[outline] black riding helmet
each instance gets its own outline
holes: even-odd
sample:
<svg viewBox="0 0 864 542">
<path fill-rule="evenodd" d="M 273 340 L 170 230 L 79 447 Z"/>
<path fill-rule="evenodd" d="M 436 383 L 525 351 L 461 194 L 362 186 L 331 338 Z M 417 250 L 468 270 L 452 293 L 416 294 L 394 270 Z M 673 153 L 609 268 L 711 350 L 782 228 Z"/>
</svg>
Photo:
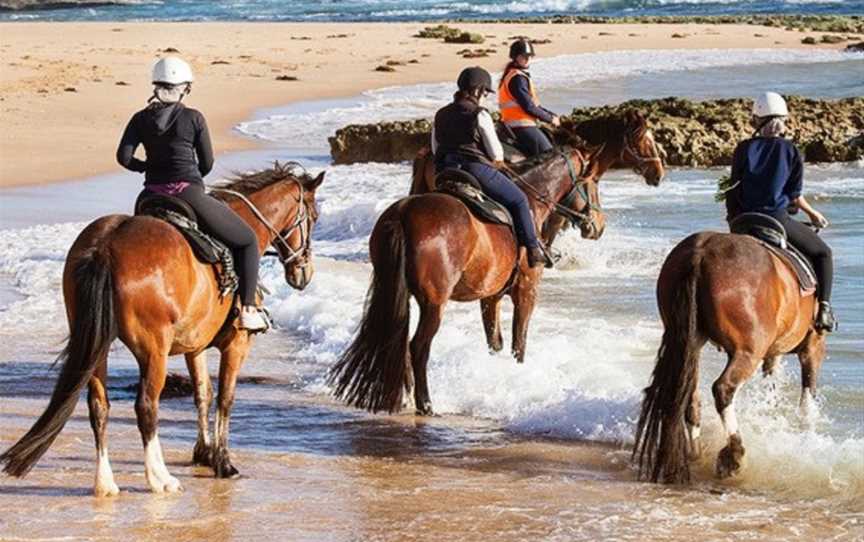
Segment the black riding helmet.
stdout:
<svg viewBox="0 0 864 542">
<path fill-rule="evenodd" d="M 489 72 L 481 67 L 474 66 L 464 69 L 460 74 L 458 78 L 457 83 L 459 90 L 467 92 L 477 88 L 482 88 L 485 92 L 494 93 L 491 76 Z"/>
<path fill-rule="evenodd" d="M 511 43 L 509 57 L 514 60 L 520 55 L 525 55 L 530 57 L 535 56 L 534 46 L 528 41 L 523 39 L 520 39 Z"/>
</svg>

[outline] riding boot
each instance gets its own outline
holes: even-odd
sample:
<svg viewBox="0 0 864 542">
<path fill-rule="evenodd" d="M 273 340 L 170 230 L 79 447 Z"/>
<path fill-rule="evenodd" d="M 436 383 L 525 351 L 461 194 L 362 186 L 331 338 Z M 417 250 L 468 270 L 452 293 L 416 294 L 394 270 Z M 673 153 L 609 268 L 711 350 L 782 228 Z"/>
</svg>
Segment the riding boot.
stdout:
<svg viewBox="0 0 864 542">
<path fill-rule="evenodd" d="M 251 305 L 249 306 L 243 306 L 240 315 L 240 327 L 251 332 L 265 332 L 271 327 L 271 323 L 264 312 L 256 307 Z"/>
<path fill-rule="evenodd" d="M 553 268 L 553 262 L 546 252 L 539 246 L 527 249 L 527 258 L 529 267 L 536 267 L 542 264 L 547 268 Z"/>
<path fill-rule="evenodd" d="M 818 311 L 815 322 L 815 327 L 817 331 L 821 331 L 827 333 L 829 333 L 837 330 L 838 326 L 838 322 L 833 313 L 830 303 L 826 301 L 820 301 Z"/>
</svg>

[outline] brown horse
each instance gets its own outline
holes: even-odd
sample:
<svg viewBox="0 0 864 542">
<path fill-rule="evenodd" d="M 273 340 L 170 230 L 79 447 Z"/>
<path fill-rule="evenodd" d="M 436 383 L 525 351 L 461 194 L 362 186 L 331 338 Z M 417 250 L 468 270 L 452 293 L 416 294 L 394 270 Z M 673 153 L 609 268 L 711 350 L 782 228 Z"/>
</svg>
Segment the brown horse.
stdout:
<svg viewBox="0 0 864 542">
<path fill-rule="evenodd" d="M 140 384 L 135 407 L 145 452 L 145 478 L 153 492 L 180 491 L 180 482 L 167 472 L 157 432 L 159 399 L 166 379 L 167 356 L 184 353 L 195 388 L 195 402 L 198 409 L 198 437 L 193 456 L 194 463 L 212 466 L 218 478 L 238 475 L 230 460 L 228 448 L 228 426 L 238 372 L 250 348 L 250 334 L 232 325 L 225 325 L 235 306 L 231 295 L 221 297 L 212 266 L 199 261 L 180 232 L 165 221 L 146 216 L 110 215 L 95 220 L 82 231 L 68 253 L 62 283 L 71 336 L 60 358 L 63 364 L 48 407 L 25 436 L 0 456 L 6 474 L 24 476 L 51 445 L 74 410 L 81 389 L 89 384 L 88 406 L 97 451 L 96 496 L 113 495 L 119 492 L 109 463 L 106 434 L 109 406 L 106 389 L 107 357 L 111 343 L 118 337 L 134 355 L 140 367 Z M 287 282 L 297 289 L 305 288 L 313 273 L 309 240 L 316 217 L 315 192 L 323 180 L 323 173 L 314 178 L 277 163 L 275 168 L 241 177 L 216 193 L 254 229 L 260 252 L 273 243 L 284 265 Z M 220 350 L 219 393 L 213 441 L 209 436 L 209 411 L 213 395 L 204 351 L 213 345 Z"/>
<path fill-rule="evenodd" d="M 665 175 L 664 165 L 665 151 L 655 141 L 644 116 L 636 110 L 629 110 L 621 114 L 604 116 L 577 123 L 565 120 L 557 134 L 557 144 L 568 145 L 581 149 L 587 158 L 582 176 L 592 178 L 597 182 L 611 167 L 632 167 L 635 172 L 643 177 L 649 186 L 658 186 Z M 435 191 L 435 173 L 434 158 L 427 147 L 420 151 L 414 161 L 410 195 Z M 547 246 L 551 246 L 558 233 L 569 224 L 565 217 L 553 213 L 543 227 L 542 237 Z"/>
<path fill-rule="evenodd" d="M 513 353 L 519 363 L 524 359 L 528 324 L 534 306 L 542 268 L 530 268 L 510 227 L 479 221 L 458 198 L 440 192 L 406 197 L 391 205 L 379 218 L 370 237 L 370 257 L 373 267 L 373 278 L 359 331 L 352 343 L 330 373 L 336 396 L 355 406 L 375 411 L 396 411 L 401 405 L 403 389 L 413 386 L 417 414 L 432 414 L 426 371 L 431 343 L 439 327 L 447 301 L 481 301 L 485 329 L 490 347 L 496 351 L 502 348 L 499 316 L 501 299 L 508 293 L 514 302 Z M 605 224 L 595 180 L 575 177 L 581 152 L 573 150 L 556 156 L 526 173 L 522 181 L 537 228 L 554 212 L 582 218 L 578 221 L 583 237 L 598 239 L 602 234 Z M 409 349 L 409 298 L 413 295 L 420 306 L 420 319 Z M 557 204 L 566 198 L 569 202 L 565 209 Z"/>
<path fill-rule="evenodd" d="M 825 338 L 812 327 L 817 303 L 814 295 L 801 293 L 797 278 L 789 266 L 750 236 L 710 232 L 702 232 L 686 238 L 673 249 L 664 262 L 657 282 L 657 296 L 664 332 L 650 386 L 646 388 L 637 430 L 634 457 L 638 457 L 640 472 L 656 482 L 679 483 L 689 481 L 688 459 L 701 455 L 701 419 L 698 386 L 700 350 L 708 340 L 727 353 L 727 366 L 712 387 L 716 408 L 721 417 L 728 443 L 718 454 L 716 474 L 722 478 L 738 473 L 745 452 L 739 432 L 733 402 L 735 391 L 762 365 L 765 373 L 770 374 L 781 354 L 793 352 L 797 354 L 802 368 L 802 407 L 806 408 L 812 399 L 818 372 L 825 354 Z"/>
</svg>

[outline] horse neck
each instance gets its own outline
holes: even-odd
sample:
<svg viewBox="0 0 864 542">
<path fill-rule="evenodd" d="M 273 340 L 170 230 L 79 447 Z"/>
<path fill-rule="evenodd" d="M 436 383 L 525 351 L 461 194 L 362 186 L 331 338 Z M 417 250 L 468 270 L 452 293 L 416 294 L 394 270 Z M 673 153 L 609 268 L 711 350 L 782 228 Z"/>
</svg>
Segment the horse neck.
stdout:
<svg viewBox="0 0 864 542">
<path fill-rule="evenodd" d="M 614 136 L 603 142 L 604 147 L 600 153 L 595 158 L 591 160 L 589 170 L 587 176 L 597 180 L 609 170 L 619 159 L 622 150 L 620 137 Z"/>
<path fill-rule="evenodd" d="M 293 187 L 294 183 L 276 182 L 246 196 L 277 231 L 283 230 L 287 225 L 289 219 L 296 213 L 297 201 L 296 191 Z M 252 211 L 247 204 L 239 199 L 234 199 L 228 204 L 253 230 L 256 235 L 259 253 L 263 253 L 266 248 L 273 241 L 274 235 L 270 230 Z"/>
<path fill-rule="evenodd" d="M 548 196 L 552 203 L 556 203 L 561 200 L 569 189 L 572 182 L 565 161 L 556 156 L 550 162 L 535 169 L 525 180 L 530 185 L 540 193 Z M 534 194 L 527 192 L 533 214 L 538 221 L 543 222 L 547 219 L 551 211 L 549 206 L 540 201 Z M 572 156 L 567 156 L 572 160 Z"/>
</svg>

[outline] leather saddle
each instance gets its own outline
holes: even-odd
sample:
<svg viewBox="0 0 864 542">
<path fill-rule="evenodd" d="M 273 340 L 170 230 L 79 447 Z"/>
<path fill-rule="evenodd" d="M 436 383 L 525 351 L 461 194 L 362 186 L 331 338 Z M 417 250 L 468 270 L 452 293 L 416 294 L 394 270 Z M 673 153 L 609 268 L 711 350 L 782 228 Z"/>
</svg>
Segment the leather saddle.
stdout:
<svg viewBox="0 0 864 542">
<path fill-rule="evenodd" d="M 230 295 L 237 290 L 239 282 L 235 269 L 232 252 L 226 245 L 214 237 L 199 229 L 196 214 L 190 205 L 178 198 L 168 195 L 143 192 L 137 199 L 135 205 L 135 216 L 149 216 L 163 220 L 175 227 L 186 239 L 198 259 L 205 263 L 213 264 L 222 296 Z"/>
<path fill-rule="evenodd" d="M 787 242 L 786 230 L 780 222 L 769 215 L 753 212 L 746 212 L 738 215 L 733 219 L 729 223 L 731 233 L 747 235 L 753 237 L 790 267 L 797 277 L 802 295 L 809 295 L 814 292 L 818 283 L 812 264 L 807 257 L 792 245 Z"/>
<path fill-rule="evenodd" d="M 462 201 L 477 218 L 486 222 L 506 225 L 513 228 L 513 221 L 511 215 L 504 206 L 490 198 L 483 192 L 482 187 L 475 177 L 465 170 L 457 168 L 447 168 L 440 172 L 435 178 L 436 191 L 453 196 Z"/>
</svg>

